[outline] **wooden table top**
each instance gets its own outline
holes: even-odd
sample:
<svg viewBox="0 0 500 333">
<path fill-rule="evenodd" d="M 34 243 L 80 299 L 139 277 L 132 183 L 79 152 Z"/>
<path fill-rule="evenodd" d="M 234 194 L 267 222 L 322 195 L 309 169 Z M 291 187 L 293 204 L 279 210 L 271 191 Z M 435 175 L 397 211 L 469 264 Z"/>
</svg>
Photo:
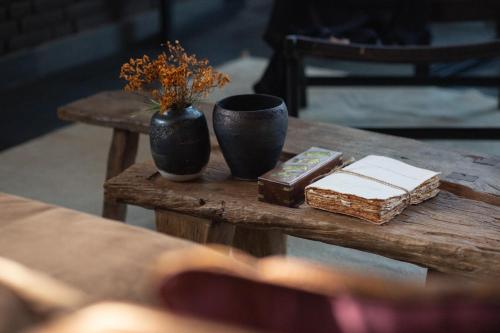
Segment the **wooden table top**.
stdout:
<svg viewBox="0 0 500 333">
<path fill-rule="evenodd" d="M 416 166 L 442 172 L 442 192 L 435 198 L 416 206 L 409 207 L 399 216 L 384 226 L 376 226 L 351 217 L 316 210 L 303 205 L 298 208 L 286 208 L 257 201 L 257 183 L 233 180 L 215 140 L 212 135 L 212 155 L 207 170 L 201 179 L 187 183 L 172 183 L 160 177 L 151 163 L 136 164 L 105 184 L 106 195 L 119 201 L 151 208 L 162 208 L 195 216 L 260 228 L 279 228 L 292 235 L 372 252 L 396 259 L 407 261 L 444 272 L 474 277 L 500 275 L 500 157 L 466 152 L 455 152 L 437 148 L 422 142 L 328 124 L 303 121 L 291 118 L 283 155 L 290 158 L 312 146 L 318 146 L 342 152 L 357 159 L 370 154 L 386 155 Z M 148 132 L 150 115 L 140 97 L 117 91 L 101 93 L 59 108 L 59 116 L 64 119 L 129 130 L 144 133 Z M 204 111 L 211 129 L 211 104 L 202 104 L 198 107 Z"/>
</svg>

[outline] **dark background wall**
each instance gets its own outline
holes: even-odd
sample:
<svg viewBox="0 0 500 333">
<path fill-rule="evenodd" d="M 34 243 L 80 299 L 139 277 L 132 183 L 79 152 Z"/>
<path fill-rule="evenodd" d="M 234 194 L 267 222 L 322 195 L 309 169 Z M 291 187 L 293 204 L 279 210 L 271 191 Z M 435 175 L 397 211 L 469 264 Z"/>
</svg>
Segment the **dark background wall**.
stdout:
<svg viewBox="0 0 500 333">
<path fill-rule="evenodd" d="M 0 56 L 15 52 L 15 51 L 36 46 L 46 42 L 97 27 L 101 25 L 118 21 L 123 18 L 140 13 L 158 6 L 158 0 L 0 0 Z"/>
<path fill-rule="evenodd" d="M 70 24 L 72 28 L 69 33 L 52 37 L 18 50 L 0 55 L 0 152 L 68 124 L 59 120 L 56 113 L 57 107 L 83 97 L 91 95 L 103 90 L 123 89 L 123 83 L 118 76 L 120 66 L 130 58 L 148 54 L 152 56 L 161 51 L 165 37 L 161 34 L 160 11 L 156 1 L 146 0 L 99 1 L 89 0 L 57 0 L 59 5 L 46 7 L 45 11 L 62 10 L 64 18 L 69 18 L 69 8 L 87 8 L 74 17 Z M 270 52 L 261 37 L 273 2 L 269 0 L 251 0 L 246 4 L 241 0 L 171 0 L 172 12 L 169 24 L 171 28 L 169 40 L 179 39 L 187 51 L 209 59 L 212 65 L 216 66 L 239 57 L 243 52 L 262 57 L 268 57 Z M 9 4 L 28 0 L 0 0 L 0 8 L 7 8 Z M 38 15 L 33 3 L 41 0 L 30 0 L 30 15 Z M 64 23 L 64 19 L 44 26 L 52 29 Z"/>
</svg>

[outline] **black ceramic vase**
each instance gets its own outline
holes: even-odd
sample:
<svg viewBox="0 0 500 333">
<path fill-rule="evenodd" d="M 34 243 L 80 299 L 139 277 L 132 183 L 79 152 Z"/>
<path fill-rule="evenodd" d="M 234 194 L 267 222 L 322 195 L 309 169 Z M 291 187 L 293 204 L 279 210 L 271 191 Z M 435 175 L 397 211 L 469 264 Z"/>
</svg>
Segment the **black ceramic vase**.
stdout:
<svg viewBox="0 0 500 333">
<path fill-rule="evenodd" d="M 228 97 L 216 103 L 213 114 L 213 122 L 215 133 L 225 159 L 234 177 L 245 180 L 255 180 L 261 175 L 275 167 L 279 159 L 285 140 L 288 123 L 288 114 L 286 106 L 282 99 L 274 96 L 258 94 L 247 94 Z"/>
<path fill-rule="evenodd" d="M 207 124 L 204 114 L 192 106 L 180 110 L 172 109 L 165 114 L 155 113 L 152 118 L 150 128 L 150 146 L 155 165 L 162 176 L 170 180 L 177 181 L 185 181 L 197 178 L 201 174 L 209 159 L 210 151 L 210 142 Z"/>
</svg>

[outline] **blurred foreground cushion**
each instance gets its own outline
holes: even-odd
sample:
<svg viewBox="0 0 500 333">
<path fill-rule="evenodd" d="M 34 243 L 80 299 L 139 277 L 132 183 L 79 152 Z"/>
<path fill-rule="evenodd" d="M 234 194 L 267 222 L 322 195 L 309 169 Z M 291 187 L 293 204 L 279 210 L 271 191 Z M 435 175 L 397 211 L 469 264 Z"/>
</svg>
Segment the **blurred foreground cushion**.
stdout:
<svg viewBox="0 0 500 333">
<path fill-rule="evenodd" d="M 150 283 L 150 265 L 160 253 L 174 249 L 196 246 L 192 243 L 158 233 L 83 213 L 27 199 L 0 193 L 0 255 L 45 273 L 89 295 L 91 300 L 101 300 L 105 299 L 124 300 L 148 304 L 153 304 L 155 300 Z"/>
<path fill-rule="evenodd" d="M 119 332 L 136 333 L 163 333 L 167 332 L 184 333 L 193 333 L 197 332 L 210 333 L 249 333 L 256 332 L 241 328 L 188 318 L 171 314 L 151 308 L 124 303 L 110 302 L 105 302 L 92 305 L 76 312 L 59 318 L 49 323 L 36 328 L 26 333 L 115 333 Z"/>
<path fill-rule="evenodd" d="M 26 328 L 42 319 L 30 308 L 30 306 L 11 290 L 1 285 L 0 286 L 0 332 L 4 333 L 16 332 Z"/>
<path fill-rule="evenodd" d="M 206 249 L 189 249 L 177 254 L 172 252 L 163 256 L 157 264 L 158 283 L 159 293 L 165 307 L 170 311 L 200 318 L 244 326 L 255 329 L 282 332 L 332 332 L 355 333 L 371 332 L 375 333 L 450 332 L 497 332 L 500 328 L 500 293 L 497 285 L 467 285 L 456 281 L 436 288 L 426 288 L 394 281 L 381 280 L 373 277 L 350 275 L 333 271 L 325 267 L 282 257 L 255 260 L 249 257 L 235 266 L 234 259 Z"/>
</svg>

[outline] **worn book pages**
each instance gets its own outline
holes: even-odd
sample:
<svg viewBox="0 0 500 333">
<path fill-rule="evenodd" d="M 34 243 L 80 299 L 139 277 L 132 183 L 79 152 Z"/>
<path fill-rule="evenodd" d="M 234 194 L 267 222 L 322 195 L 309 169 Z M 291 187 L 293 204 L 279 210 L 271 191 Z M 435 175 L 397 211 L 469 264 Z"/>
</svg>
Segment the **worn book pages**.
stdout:
<svg viewBox="0 0 500 333">
<path fill-rule="evenodd" d="M 413 191 L 418 186 L 439 173 L 415 167 L 388 157 L 372 155 L 370 155 L 344 168 L 346 170 L 377 179 L 403 188 L 409 191 Z M 314 183 L 314 187 L 326 189 L 334 189 L 339 192 L 354 195 L 368 199 L 379 199 L 383 200 L 406 193 L 402 190 L 349 174 L 341 173 L 334 173 Z"/>
<path fill-rule="evenodd" d="M 355 216 L 377 223 L 385 223 L 403 211 L 408 204 L 417 204 L 434 196 L 439 192 L 439 173 L 432 171 L 415 167 L 394 159 L 382 156 L 370 155 L 348 166 L 309 185 L 306 189 L 306 202 L 313 207 L 334 212 Z"/>
</svg>

